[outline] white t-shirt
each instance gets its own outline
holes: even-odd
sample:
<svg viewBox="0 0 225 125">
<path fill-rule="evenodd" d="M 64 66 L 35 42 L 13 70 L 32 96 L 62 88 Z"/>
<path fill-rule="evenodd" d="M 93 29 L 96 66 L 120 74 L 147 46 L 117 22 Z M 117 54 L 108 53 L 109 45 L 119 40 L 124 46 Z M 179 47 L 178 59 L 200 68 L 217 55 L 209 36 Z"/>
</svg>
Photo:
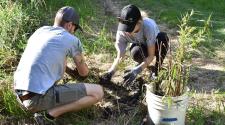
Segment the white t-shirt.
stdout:
<svg viewBox="0 0 225 125">
<path fill-rule="evenodd" d="M 33 35 L 29 38 L 28 43 L 17 68 L 14 75 L 14 89 L 25 90 L 41 94 L 43 94 L 52 86 L 53 86 L 56 81 L 62 78 L 64 72 L 66 56 L 73 57 L 79 53 L 82 53 L 83 49 L 80 41 L 78 38 L 71 34 L 62 27 L 44 26 L 35 31 Z"/>
<path fill-rule="evenodd" d="M 154 20 L 146 17 L 144 19 L 143 17 L 143 22 L 140 31 L 135 34 L 135 37 L 133 37 L 129 35 L 122 31 L 117 31 L 116 38 L 116 43 L 115 43 L 118 48 L 120 52 L 124 54 L 126 50 L 127 44 L 128 43 L 135 43 L 139 44 L 140 43 L 149 46 L 154 45 L 156 41 L 156 38 L 159 32 L 160 32 L 158 27 Z"/>
</svg>

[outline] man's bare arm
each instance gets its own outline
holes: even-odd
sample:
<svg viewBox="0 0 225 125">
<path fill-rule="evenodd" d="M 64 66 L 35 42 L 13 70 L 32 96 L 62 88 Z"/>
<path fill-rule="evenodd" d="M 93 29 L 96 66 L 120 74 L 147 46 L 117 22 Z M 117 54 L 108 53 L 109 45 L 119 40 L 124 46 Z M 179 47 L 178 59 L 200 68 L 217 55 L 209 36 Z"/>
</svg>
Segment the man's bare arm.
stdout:
<svg viewBox="0 0 225 125">
<path fill-rule="evenodd" d="M 77 70 L 79 74 L 79 75 L 84 77 L 88 75 L 89 71 L 88 66 L 87 65 L 83 54 L 77 54 L 74 58 L 74 60 Z"/>
</svg>

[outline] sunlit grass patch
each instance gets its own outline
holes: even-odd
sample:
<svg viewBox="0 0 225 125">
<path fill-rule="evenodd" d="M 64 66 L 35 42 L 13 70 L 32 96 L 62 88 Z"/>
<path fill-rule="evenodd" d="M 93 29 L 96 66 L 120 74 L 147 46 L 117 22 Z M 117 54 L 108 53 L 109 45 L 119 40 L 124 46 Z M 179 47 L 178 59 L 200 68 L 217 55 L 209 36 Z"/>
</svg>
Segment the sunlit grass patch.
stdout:
<svg viewBox="0 0 225 125">
<path fill-rule="evenodd" d="M 103 26 L 99 32 L 99 33 L 96 34 L 96 36 L 91 35 L 93 36 L 88 38 L 87 38 L 84 36 L 79 35 L 81 39 L 83 42 L 84 48 L 86 53 L 89 54 L 96 54 L 100 53 L 105 52 L 109 53 L 114 51 L 114 46 L 112 40 L 112 34 L 107 33 L 107 29 L 106 31 L 105 26 Z"/>
<path fill-rule="evenodd" d="M 212 94 L 200 93 L 192 93 L 192 96 L 191 103 L 188 110 L 187 114 L 188 124 L 193 125 L 203 125 L 207 124 L 220 125 L 224 123 L 225 121 L 224 116 L 225 118 L 225 94 L 223 91 L 215 90 L 210 93 Z"/>
</svg>

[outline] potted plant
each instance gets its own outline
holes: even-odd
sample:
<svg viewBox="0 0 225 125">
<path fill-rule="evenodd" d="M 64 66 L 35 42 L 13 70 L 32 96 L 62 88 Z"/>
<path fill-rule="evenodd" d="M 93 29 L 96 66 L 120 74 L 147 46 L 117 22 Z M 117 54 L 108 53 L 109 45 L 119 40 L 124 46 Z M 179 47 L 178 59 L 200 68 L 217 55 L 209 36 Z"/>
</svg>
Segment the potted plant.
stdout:
<svg viewBox="0 0 225 125">
<path fill-rule="evenodd" d="M 171 50 L 171 47 L 169 47 L 168 62 L 167 66 L 161 68 L 160 72 L 158 73 L 158 77 L 149 84 L 145 86 L 147 86 L 146 101 L 148 105 L 148 109 L 149 115 L 154 124 L 158 125 L 159 124 L 163 124 L 184 125 L 185 123 L 185 116 L 189 98 L 187 93 L 188 89 L 187 85 L 189 81 L 190 66 L 191 58 L 191 53 L 190 48 L 197 47 L 199 43 L 205 40 L 207 31 L 207 28 L 210 21 L 210 16 L 205 24 L 204 28 L 200 28 L 189 26 L 189 21 L 191 17 L 194 13 L 193 9 L 191 12 L 184 15 L 180 21 L 179 30 L 178 43 L 173 54 Z"/>
</svg>

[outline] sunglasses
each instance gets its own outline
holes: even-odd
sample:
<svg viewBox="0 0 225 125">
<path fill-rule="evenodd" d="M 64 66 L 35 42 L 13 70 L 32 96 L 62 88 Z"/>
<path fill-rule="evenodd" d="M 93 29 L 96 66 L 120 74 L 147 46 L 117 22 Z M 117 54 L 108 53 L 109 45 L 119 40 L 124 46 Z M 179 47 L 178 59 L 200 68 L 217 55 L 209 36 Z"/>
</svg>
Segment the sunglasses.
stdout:
<svg viewBox="0 0 225 125">
<path fill-rule="evenodd" d="M 75 31 L 80 27 L 76 24 L 74 23 L 73 23 L 71 24 L 75 26 L 74 32 Z"/>
<path fill-rule="evenodd" d="M 127 24 L 125 23 L 133 23 L 135 21 L 131 18 L 130 18 L 127 20 L 120 18 L 122 17 L 118 17 L 116 18 L 120 21 L 119 22 Z"/>
</svg>

